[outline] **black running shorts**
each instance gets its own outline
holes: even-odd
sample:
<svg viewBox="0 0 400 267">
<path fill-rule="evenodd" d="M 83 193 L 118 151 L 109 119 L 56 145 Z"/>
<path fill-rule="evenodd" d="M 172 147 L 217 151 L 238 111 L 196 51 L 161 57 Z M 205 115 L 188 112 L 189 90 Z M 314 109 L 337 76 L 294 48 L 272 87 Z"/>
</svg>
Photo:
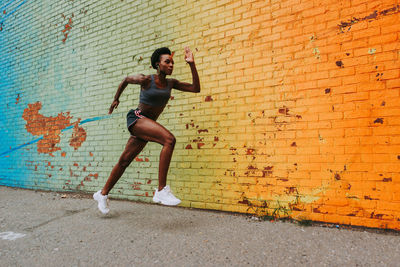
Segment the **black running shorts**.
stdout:
<svg viewBox="0 0 400 267">
<path fill-rule="evenodd" d="M 130 130 L 129 128 L 136 123 L 138 119 L 145 117 L 146 116 L 141 115 L 141 110 L 139 109 L 131 109 L 127 114 L 127 126 L 128 130 Z"/>
</svg>

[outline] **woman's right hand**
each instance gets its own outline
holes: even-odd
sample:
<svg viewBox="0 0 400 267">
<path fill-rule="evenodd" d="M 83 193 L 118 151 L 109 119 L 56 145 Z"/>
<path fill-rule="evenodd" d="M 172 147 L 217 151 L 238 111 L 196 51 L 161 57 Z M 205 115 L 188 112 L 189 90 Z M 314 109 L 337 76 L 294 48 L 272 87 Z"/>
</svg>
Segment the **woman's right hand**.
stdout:
<svg viewBox="0 0 400 267">
<path fill-rule="evenodd" d="M 194 63 L 194 57 L 192 52 L 189 47 L 185 47 L 184 51 L 185 53 L 185 61 L 190 64 L 190 63 Z"/>
<path fill-rule="evenodd" d="M 119 100 L 114 100 L 111 105 L 109 109 L 109 113 L 110 115 L 113 111 L 113 110 L 117 108 L 119 104 Z"/>
</svg>

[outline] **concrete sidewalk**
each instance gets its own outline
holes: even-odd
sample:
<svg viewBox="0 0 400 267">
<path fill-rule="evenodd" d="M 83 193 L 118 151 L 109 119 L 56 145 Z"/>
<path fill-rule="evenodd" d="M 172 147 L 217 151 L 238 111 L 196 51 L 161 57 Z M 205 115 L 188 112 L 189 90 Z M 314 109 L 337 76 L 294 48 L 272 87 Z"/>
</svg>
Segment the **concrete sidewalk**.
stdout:
<svg viewBox="0 0 400 267">
<path fill-rule="evenodd" d="M 50 192 L 37 192 L 29 190 L 0 187 L 0 266 L 153 266 L 157 264 L 164 266 L 331 266 L 400 266 L 400 236 L 395 233 L 377 233 L 366 231 L 330 228 L 318 226 L 304 227 L 288 222 L 273 222 L 252 220 L 248 216 L 164 206 L 124 201 L 110 200 L 111 213 L 104 217 L 97 212 L 96 204 L 89 195 L 65 194 Z"/>
</svg>

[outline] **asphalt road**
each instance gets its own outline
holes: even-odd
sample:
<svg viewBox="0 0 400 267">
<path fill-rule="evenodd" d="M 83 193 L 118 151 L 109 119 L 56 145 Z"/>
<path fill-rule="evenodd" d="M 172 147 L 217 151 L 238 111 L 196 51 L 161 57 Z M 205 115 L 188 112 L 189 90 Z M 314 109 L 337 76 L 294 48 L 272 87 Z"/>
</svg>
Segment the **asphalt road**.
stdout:
<svg viewBox="0 0 400 267">
<path fill-rule="evenodd" d="M 366 230 L 335 228 L 319 226 L 301 226 L 296 223 L 259 221 L 243 215 L 156 205 L 126 201 L 110 200 L 111 213 L 105 217 L 97 211 L 96 204 L 90 195 L 67 194 L 51 192 L 42 192 L 4 187 L 0 187 L 0 266 L 196 266 L 400 266 L 400 235 L 396 233 Z"/>
</svg>

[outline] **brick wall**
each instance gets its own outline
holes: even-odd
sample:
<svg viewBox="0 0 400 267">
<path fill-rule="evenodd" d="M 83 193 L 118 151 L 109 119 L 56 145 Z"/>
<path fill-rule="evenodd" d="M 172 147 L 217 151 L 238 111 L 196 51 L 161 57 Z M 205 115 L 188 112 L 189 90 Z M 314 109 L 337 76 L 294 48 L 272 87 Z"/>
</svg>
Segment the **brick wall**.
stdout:
<svg viewBox="0 0 400 267">
<path fill-rule="evenodd" d="M 394 229 L 400 229 L 400 87 L 399 48 L 400 9 L 398 1 L 296 0 L 266 1 L 104 1 L 1 1 L 0 60 L 1 118 L 0 185 L 50 190 L 94 192 L 103 185 L 129 138 L 125 125 L 125 112 L 138 104 L 139 87 L 131 85 L 123 93 L 120 106 L 112 117 L 106 113 L 119 83 L 125 76 L 136 73 L 152 74 L 149 59 L 155 48 L 168 45 L 175 53 L 174 78 L 191 82 L 190 70 L 183 60 L 183 48 L 188 44 L 194 51 L 202 87 L 201 94 L 175 92 L 159 121 L 175 134 L 177 141 L 168 180 L 183 206 L 314 220 L 335 223 Z M 160 144 L 149 144 L 130 166 L 112 192 L 112 197 L 150 202 L 157 179 Z"/>
</svg>

